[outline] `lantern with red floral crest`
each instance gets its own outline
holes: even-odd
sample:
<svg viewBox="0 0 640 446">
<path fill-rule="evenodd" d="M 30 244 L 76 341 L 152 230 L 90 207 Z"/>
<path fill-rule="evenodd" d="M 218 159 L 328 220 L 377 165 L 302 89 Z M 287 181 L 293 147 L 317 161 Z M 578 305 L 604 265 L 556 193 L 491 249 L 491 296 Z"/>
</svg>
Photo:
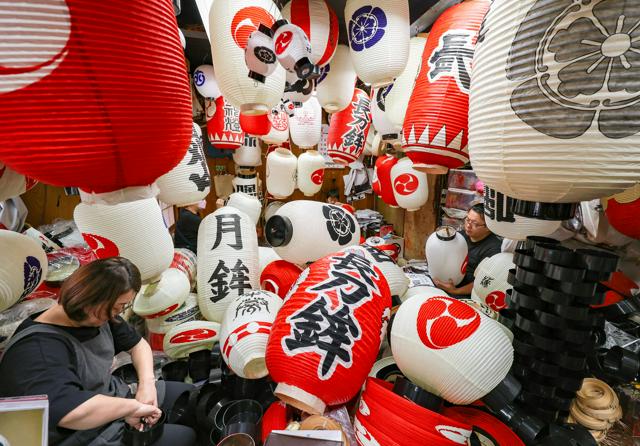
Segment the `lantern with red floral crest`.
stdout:
<svg viewBox="0 0 640 446">
<path fill-rule="evenodd" d="M 356 88 L 353 93 L 351 103 L 343 110 L 331 116 L 330 127 L 327 141 L 328 147 L 328 155 L 337 163 L 347 165 L 357 160 L 364 150 L 365 142 L 371 123 L 370 99 L 367 94 L 362 89 Z"/>
</svg>

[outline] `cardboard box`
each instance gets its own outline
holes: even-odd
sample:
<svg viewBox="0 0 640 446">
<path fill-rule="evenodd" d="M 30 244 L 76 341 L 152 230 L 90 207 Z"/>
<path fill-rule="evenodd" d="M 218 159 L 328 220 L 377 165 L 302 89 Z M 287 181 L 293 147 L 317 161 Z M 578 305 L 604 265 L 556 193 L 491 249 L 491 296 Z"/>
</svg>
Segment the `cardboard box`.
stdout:
<svg viewBox="0 0 640 446">
<path fill-rule="evenodd" d="M 0 433 L 11 445 L 28 446 L 48 446 L 48 415 L 49 403 L 46 395 L 38 395 L 36 396 L 30 396 L 6 398 L 0 398 Z"/>
</svg>

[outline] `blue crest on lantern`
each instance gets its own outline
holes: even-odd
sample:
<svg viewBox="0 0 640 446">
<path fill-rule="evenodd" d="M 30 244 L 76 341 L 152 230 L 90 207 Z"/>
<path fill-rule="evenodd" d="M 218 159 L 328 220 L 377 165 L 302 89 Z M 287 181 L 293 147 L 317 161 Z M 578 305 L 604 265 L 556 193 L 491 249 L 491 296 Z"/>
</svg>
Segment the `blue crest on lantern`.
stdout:
<svg viewBox="0 0 640 446">
<path fill-rule="evenodd" d="M 383 10 L 377 7 L 369 5 L 359 8 L 354 12 L 348 25 L 348 32 L 351 49 L 358 52 L 372 47 L 384 36 L 387 23 L 387 19 Z"/>
<path fill-rule="evenodd" d="M 205 83 L 206 79 L 205 74 L 200 70 L 196 70 L 193 75 L 194 82 L 197 86 L 201 86 Z"/>
<path fill-rule="evenodd" d="M 24 263 L 24 291 L 21 296 L 20 300 L 22 299 L 32 292 L 38 285 L 42 276 L 42 267 L 39 260 L 32 256 L 27 256 Z"/>
<path fill-rule="evenodd" d="M 328 64 L 323 67 L 321 67 L 319 72 L 319 76 L 317 80 L 316 85 L 320 84 L 327 76 L 330 71 L 330 64 Z"/>
</svg>

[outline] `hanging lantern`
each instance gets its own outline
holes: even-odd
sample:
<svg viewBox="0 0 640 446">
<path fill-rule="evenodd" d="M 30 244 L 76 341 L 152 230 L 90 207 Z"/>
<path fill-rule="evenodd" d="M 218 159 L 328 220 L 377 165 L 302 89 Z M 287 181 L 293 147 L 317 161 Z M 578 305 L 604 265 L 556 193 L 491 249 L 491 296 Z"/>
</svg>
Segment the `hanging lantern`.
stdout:
<svg viewBox="0 0 640 446">
<path fill-rule="evenodd" d="M 393 185 L 391 181 L 391 171 L 394 166 L 398 162 L 397 158 L 391 155 L 386 155 L 382 156 L 379 156 L 376 161 L 374 175 L 376 177 L 378 184 L 379 194 L 384 202 L 391 207 L 398 207 L 393 188 Z"/>
<path fill-rule="evenodd" d="M 393 84 L 380 88 L 372 90 L 371 106 L 372 114 L 372 122 L 376 132 L 380 133 L 382 141 L 391 142 L 396 141 L 400 139 L 400 134 L 402 130 L 402 126 L 397 126 L 390 121 L 386 113 L 386 98 L 391 90 L 393 89 Z"/>
<path fill-rule="evenodd" d="M 414 162 L 414 167 L 429 173 L 441 174 L 446 172 L 451 168 L 457 168 L 468 162 L 468 107 L 471 67 L 478 31 L 490 4 L 488 0 L 472 0 L 449 8 L 437 19 L 430 33 L 422 57 L 422 63 L 406 113 L 403 130 L 403 149 Z"/>
<path fill-rule="evenodd" d="M 195 69 L 193 73 L 193 81 L 198 93 L 205 98 L 214 100 L 220 97 L 221 93 L 216 80 L 214 67 L 211 65 L 201 65 Z"/>
<path fill-rule="evenodd" d="M 478 265 L 474 273 L 475 277 L 473 287 L 471 294 L 471 298 L 477 302 L 488 305 L 491 309 L 497 312 L 507 307 L 506 296 L 507 290 L 512 288 L 507 281 L 509 270 L 515 268 L 512 253 L 499 253 L 489 257 L 485 257 Z"/>
<path fill-rule="evenodd" d="M 248 77 L 264 84 L 267 76 L 270 76 L 275 70 L 277 66 L 277 60 L 274 47 L 273 34 L 270 28 L 261 23 L 250 35 L 245 50 L 245 62 L 249 70 Z"/>
<path fill-rule="evenodd" d="M 234 299 L 226 310 L 221 326 L 220 343 L 221 356 L 232 371 L 241 378 L 252 379 L 263 378 L 269 374 L 265 362 L 267 343 L 276 316 L 282 305 L 282 298 L 270 292 L 261 290 L 246 293 Z"/>
<path fill-rule="evenodd" d="M 322 109 L 316 97 L 315 96 L 303 103 L 301 107 L 294 110 L 294 115 L 290 120 L 290 133 L 291 141 L 299 147 L 303 149 L 309 149 L 316 146 L 320 141 L 322 134 Z"/>
<path fill-rule="evenodd" d="M 428 199 L 428 188 L 427 175 L 413 168 L 413 162 L 406 157 L 399 160 L 391 169 L 391 182 L 395 199 L 399 206 L 410 211 L 416 211 L 424 205 Z"/>
<path fill-rule="evenodd" d="M 127 258 L 139 268 L 143 280 L 152 282 L 158 279 L 161 273 L 168 268 L 172 261 L 174 253 L 173 241 L 164 222 L 161 210 L 155 198 L 141 200 L 113 205 L 79 203 L 74 210 L 74 220 L 83 236 L 85 241 L 99 259 L 120 256 Z"/>
<path fill-rule="evenodd" d="M 257 137 L 245 134 L 244 137 L 244 141 L 243 145 L 233 152 L 233 160 L 236 165 L 243 167 L 256 167 L 262 165 L 261 156 L 261 149 Z"/>
<path fill-rule="evenodd" d="M 196 275 L 197 255 L 187 248 L 175 248 L 173 259 L 169 267 L 180 271 L 187 276 L 190 283 L 190 289 L 192 289 L 195 284 Z"/>
<path fill-rule="evenodd" d="M 399 243 L 387 240 L 381 237 L 370 237 L 365 240 L 365 244 L 368 246 L 373 247 L 381 251 L 385 254 L 390 257 L 396 262 L 398 261 L 401 251 L 402 247 Z"/>
<path fill-rule="evenodd" d="M 286 198 L 293 194 L 296 184 L 297 158 L 291 151 L 280 147 L 268 154 L 266 161 L 266 184 L 267 192 L 277 199 L 281 199 Z"/>
<path fill-rule="evenodd" d="M 228 305 L 234 298 L 247 292 L 258 288 L 258 245 L 255 225 L 247 214 L 230 206 L 225 206 L 210 214 L 202 220 L 198 233 L 198 295 L 200 310 L 207 320 L 214 321 L 221 321 Z"/>
<path fill-rule="evenodd" d="M 285 298 L 291 288 L 297 280 L 303 270 L 299 266 L 285 260 L 277 259 L 279 260 L 274 260 L 267 264 L 260 274 L 260 285 L 262 289 L 276 294 L 283 299 Z"/>
<path fill-rule="evenodd" d="M 262 140 L 268 144 L 280 145 L 287 141 L 289 137 L 289 119 L 288 115 L 283 108 L 281 104 L 273 108 L 270 113 L 266 115 L 271 123 L 271 128 L 268 133 L 261 137 Z"/>
<path fill-rule="evenodd" d="M 37 181 L 16 172 L 6 166 L 0 162 L 0 202 L 20 195 L 34 187 L 37 183 Z"/>
<path fill-rule="evenodd" d="M 251 173 L 239 173 L 233 178 L 232 182 L 233 188 L 233 192 L 238 192 L 246 194 L 257 198 L 259 196 L 258 177 L 255 171 Z"/>
<path fill-rule="evenodd" d="M 203 317 L 199 309 L 197 301 L 197 296 L 194 292 L 188 295 L 183 304 L 173 311 L 165 315 L 151 319 L 146 319 L 146 324 L 149 332 L 163 335 L 176 326 L 182 323 L 192 321 L 199 320 Z"/>
<path fill-rule="evenodd" d="M 303 264 L 314 261 L 347 246 L 358 244 L 360 236 L 360 228 L 354 216 L 341 207 L 308 200 L 296 200 L 285 204 L 266 222 L 265 231 L 265 236 L 268 242 L 275 250 L 282 259 L 298 264 Z M 313 237 L 308 236 L 313 233 Z"/>
<path fill-rule="evenodd" d="M 464 237 L 451 226 L 441 226 L 433 233 L 428 237 L 425 247 L 426 258 L 429 269 L 429 273 L 431 277 L 442 282 L 451 282 L 455 285 L 459 284 L 462 280 L 466 272 L 468 257 L 468 250 L 467 243 Z"/>
<path fill-rule="evenodd" d="M 342 252 L 352 252 L 368 260 L 375 266 L 379 268 L 383 276 L 387 282 L 390 290 L 391 296 L 403 296 L 407 291 L 410 281 L 402 269 L 396 263 L 393 259 L 382 251 L 367 245 L 361 245 L 357 246 L 350 246 L 342 250 Z"/>
<path fill-rule="evenodd" d="M 182 272 L 173 268 L 169 268 L 160 275 L 159 281 L 143 285 L 135 298 L 133 308 L 134 313 L 144 318 L 149 319 L 159 318 L 167 315 L 178 309 L 184 302 L 189 295 L 190 285 L 188 277 Z"/>
<path fill-rule="evenodd" d="M 220 89 L 227 100 L 244 114 L 252 115 L 268 113 L 270 109 L 277 105 L 284 91 L 285 79 L 285 71 L 281 66 L 277 66 L 271 75 L 266 78 L 264 83 L 256 81 L 248 76 L 249 70 L 245 62 L 244 52 L 251 34 L 258 29 L 261 24 L 269 28 L 281 17 L 278 7 L 270 0 L 216 1 L 212 6 L 209 13 L 211 50 L 214 63 L 216 67 L 216 76 Z"/>
<path fill-rule="evenodd" d="M 272 378 L 278 384 L 274 392 L 280 399 L 293 406 L 312 414 L 323 414 L 326 406 L 342 404 L 348 401 L 358 393 L 374 363 L 380 346 L 384 312 L 390 311 L 391 301 L 388 287 L 380 271 L 364 258 L 352 253 L 337 253 L 315 262 L 306 269 L 291 290 L 276 318 L 268 344 L 266 356 L 267 367 Z"/>
<path fill-rule="evenodd" d="M 24 298 L 38 287 L 47 275 L 48 269 L 47 257 L 39 242 L 25 235 L 12 231 L 0 229 L 0 250 L 3 260 L 0 265 L 0 312 L 5 310 Z"/>
<path fill-rule="evenodd" d="M 322 70 L 317 82 L 316 90 L 318 99 L 322 107 L 329 113 L 335 113 L 345 109 L 349 105 L 353 95 L 357 77 L 349 53 L 349 49 L 344 45 L 338 45 L 334 56 L 330 64 L 325 66 Z"/>
<path fill-rule="evenodd" d="M 640 183 L 624 192 L 602 200 L 609 222 L 616 230 L 629 237 L 640 239 L 640 224 L 637 219 L 640 215 Z"/>
<path fill-rule="evenodd" d="M 381 0 L 347 0 L 345 8 L 345 20 L 348 20 L 347 25 L 351 56 L 357 74 L 360 79 L 376 88 L 390 84 L 404 69 L 407 63 L 409 52 L 410 26 L 409 4 L 407 0 L 396 0 L 392 3 Z"/>
<path fill-rule="evenodd" d="M 237 149 L 243 142 L 244 138 L 244 134 L 240 126 L 240 112 L 234 107 L 223 97 L 219 97 L 216 101 L 216 113 L 207 123 L 208 138 L 211 144 L 217 148 L 222 149 Z"/>
<path fill-rule="evenodd" d="M 422 57 L 427 40 L 427 37 L 412 37 L 410 41 L 409 55 L 407 65 L 400 75 L 394 81 L 393 87 L 387 94 L 385 100 L 385 113 L 386 117 L 392 124 L 396 128 L 402 129 L 407 109 L 417 75 L 420 70 Z"/>
<path fill-rule="evenodd" d="M 334 11 L 326 0 L 291 0 L 282 8 L 282 16 L 291 23 L 301 27 L 311 43 L 311 62 L 320 67 L 322 67 L 329 63 L 333 57 L 338 43 L 339 27 L 338 19 Z"/>
<path fill-rule="evenodd" d="M 298 157 L 297 176 L 297 183 L 298 187 L 303 194 L 308 197 L 312 196 L 321 191 L 324 177 L 325 161 L 324 157 L 314 150 L 309 150 L 304 152 Z"/>
<path fill-rule="evenodd" d="M 226 205 L 235 208 L 243 212 L 249 216 L 254 225 L 257 225 L 261 214 L 262 208 L 261 202 L 255 197 L 242 192 L 234 192 L 229 197 Z"/>
<path fill-rule="evenodd" d="M 414 383 L 454 404 L 466 405 L 480 399 L 496 387 L 506 376 L 513 362 L 513 349 L 511 341 L 502 328 L 500 323 L 482 314 L 472 307 L 453 298 L 447 297 L 425 297 L 417 295 L 406 300 L 397 311 L 391 331 L 391 346 L 395 360 L 402 373 Z"/>
<path fill-rule="evenodd" d="M 131 2 L 123 0 L 108 1 L 96 8 L 96 3 L 83 0 L 54 0 L 43 2 L 21 2 L 3 5 L 3 15 L 11 19 L 2 22 L 0 33 L 7 44 L 0 49 L 2 79 L 0 83 L 0 160 L 12 170 L 45 183 L 62 187 L 75 186 L 89 193 L 101 194 L 129 188 L 133 195 L 151 196 L 155 191 L 150 185 L 160 176 L 173 168 L 183 158 L 191 137 L 191 92 L 175 17 L 170 2 Z M 132 36 L 143 44 L 132 44 Z"/>
<path fill-rule="evenodd" d="M 336 113 L 331 116 L 329 133 L 327 141 L 328 147 L 328 153 L 332 160 L 337 163 L 347 165 L 357 160 L 363 152 L 366 138 L 368 133 L 371 122 L 370 101 L 369 97 L 363 90 L 356 88 L 353 93 L 351 104 L 341 111 Z"/>
<path fill-rule="evenodd" d="M 251 134 L 259 136 L 267 135 L 271 130 L 272 125 L 268 115 L 247 115 L 240 113 L 239 119 L 240 127 L 245 134 Z"/>
<path fill-rule="evenodd" d="M 283 96 L 283 101 L 293 104 L 294 109 L 298 108 L 312 96 L 316 83 L 316 79 L 299 79 L 295 73 L 287 72 L 287 79 Z"/>
<path fill-rule="evenodd" d="M 640 180 L 639 112 L 635 108 L 640 83 L 632 64 L 639 44 L 635 39 L 635 17 L 640 11 L 640 4 L 619 4 L 615 2 L 580 2 L 567 9 L 557 4 L 550 8 L 537 1 L 524 0 L 515 8 L 506 1 L 494 2 L 484 24 L 474 60 L 473 85 L 469 112 L 471 160 L 478 177 L 488 186 L 517 200 L 549 203 L 558 205 L 596 199 L 623 191 Z M 551 206 L 556 210 L 569 207 Z"/>
<path fill-rule="evenodd" d="M 202 131 L 199 125 L 193 122 L 192 129 L 192 136 L 191 143 L 184 158 L 177 166 L 167 173 L 157 179 L 156 183 L 159 189 L 158 199 L 164 203 L 171 205 L 183 206 L 196 203 L 206 198 L 210 191 L 211 180 L 203 148 L 202 135 Z"/>
<path fill-rule="evenodd" d="M 485 222 L 489 230 L 498 235 L 513 240 L 523 240 L 530 236 L 548 236 L 561 227 L 561 220 L 552 221 L 529 218 L 514 214 L 513 209 L 513 199 L 486 186 L 485 185 L 484 200 Z"/>
<path fill-rule="evenodd" d="M 275 52 L 279 62 L 288 72 L 295 72 L 300 79 L 307 79 L 313 72 L 315 67 L 310 58 L 312 52 L 311 45 L 307 36 L 299 26 L 289 23 L 286 19 L 276 21 L 272 28 L 274 34 L 273 38 L 275 45 Z"/>
<path fill-rule="evenodd" d="M 219 338 L 220 328 L 220 324 L 215 322 L 195 320 L 182 323 L 172 328 L 164 335 L 163 346 L 164 353 L 170 358 L 175 359 L 186 358 L 191 353 L 203 350 L 211 350 Z"/>
</svg>

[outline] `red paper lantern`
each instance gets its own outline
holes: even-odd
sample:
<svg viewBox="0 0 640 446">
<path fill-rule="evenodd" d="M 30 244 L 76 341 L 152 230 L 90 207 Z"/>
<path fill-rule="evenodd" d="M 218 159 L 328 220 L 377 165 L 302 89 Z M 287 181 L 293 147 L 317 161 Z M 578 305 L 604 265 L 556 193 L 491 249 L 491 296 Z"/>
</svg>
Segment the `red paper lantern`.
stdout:
<svg viewBox="0 0 640 446">
<path fill-rule="evenodd" d="M 236 149 L 242 145 L 244 141 L 244 133 L 240 125 L 240 115 L 239 111 L 222 97 L 216 98 L 216 111 L 213 117 L 207 123 L 207 130 L 210 143 L 217 148 L 222 149 Z"/>
<path fill-rule="evenodd" d="M 364 91 L 355 87 L 351 103 L 344 110 L 335 113 L 331 116 L 329 132 L 327 142 L 329 156 L 337 163 L 347 165 L 357 160 L 363 151 L 365 146 L 365 142 L 371 122 L 370 99 Z"/>
<path fill-rule="evenodd" d="M 364 382 L 375 361 L 380 345 L 383 326 L 383 313 L 390 310 L 391 302 L 389 288 L 380 270 L 365 259 L 354 253 L 339 253 L 317 260 L 305 270 L 287 296 L 274 324 L 267 348 L 266 358 L 267 366 L 273 380 L 278 383 L 274 393 L 285 402 L 312 414 L 322 414 L 327 405 L 343 404 L 355 396 Z"/>
<path fill-rule="evenodd" d="M 374 171 L 374 175 L 377 179 L 378 184 L 379 194 L 383 201 L 388 205 L 392 207 L 398 207 L 393 190 L 393 185 L 391 181 L 391 170 L 398 161 L 398 159 L 391 155 L 384 155 L 377 158 Z"/>
<path fill-rule="evenodd" d="M 58 186 L 77 186 L 88 192 L 103 193 L 128 187 L 147 186 L 179 163 L 188 148 L 191 135 L 191 92 L 174 12 L 170 0 L 135 2 L 116 0 L 101 3 L 85 0 L 50 0 L 45 2 L 14 3 L 3 5 L 3 14 L 12 19 L 0 25 L 3 40 L 8 43 L 0 51 L 0 160 L 18 173 Z"/>
<path fill-rule="evenodd" d="M 626 191 L 604 200 L 606 212 L 609 222 L 614 229 L 625 235 L 636 239 L 640 239 L 640 223 L 638 220 L 640 216 L 640 183 Z"/>
<path fill-rule="evenodd" d="M 285 297 L 300 275 L 303 270 L 298 266 L 290 262 L 283 260 L 276 260 L 270 263 L 261 271 L 260 280 L 261 289 L 272 292 L 284 299 Z"/>
<path fill-rule="evenodd" d="M 242 131 L 248 134 L 260 136 L 268 134 L 271 129 L 272 125 L 268 114 L 258 115 L 246 115 L 241 113 L 239 117 L 239 121 Z"/>
<path fill-rule="evenodd" d="M 488 1 L 468 1 L 452 7 L 443 13 L 435 23 L 429 35 L 422 57 L 422 63 L 407 110 L 403 128 L 403 148 L 414 163 L 414 167 L 432 173 L 446 173 L 447 169 L 460 167 L 469 161 L 468 144 L 468 111 L 471 65 L 479 29 L 490 4 Z"/>
</svg>

